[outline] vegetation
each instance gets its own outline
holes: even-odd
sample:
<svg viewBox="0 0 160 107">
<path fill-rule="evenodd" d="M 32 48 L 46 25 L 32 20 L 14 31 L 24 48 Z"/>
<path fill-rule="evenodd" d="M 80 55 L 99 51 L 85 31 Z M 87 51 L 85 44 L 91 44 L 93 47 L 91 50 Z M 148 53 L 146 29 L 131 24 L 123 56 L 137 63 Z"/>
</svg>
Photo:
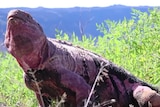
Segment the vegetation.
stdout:
<svg viewBox="0 0 160 107">
<path fill-rule="evenodd" d="M 2 106 L 3 107 L 2 104 L 4 104 L 8 106 L 15 107 L 36 107 L 37 103 L 34 95 L 33 92 L 26 88 L 26 87 L 23 80 L 23 74 L 22 70 L 19 66 L 18 64 L 13 57 L 9 54 L 2 54 L 1 52 L 0 57 L 0 66 L 1 64 L 0 71 L 0 107 Z"/>
<path fill-rule="evenodd" d="M 89 37 L 83 35 L 80 41 L 77 36 L 73 33 L 71 36 L 67 34 L 57 30 L 57 34 L 56 35 L 57 39 L 69 41 L 76 45 L 78 45 L 86 49 L 88 49 L 110 60 L 120 66 L 130 71 L 131 73 L 145 81 L 150 83 L 156 85 L 160 84 L 160 41 L 160 12 L 158 8 L 146 12 L 142 12 L 133 9 L 132 15 L 132 19 L 128 20 L 124 19 L 124 20 L 118 22 L 107 20 L 100 24 L 96 24 L 97 30 L 101 32 L 102 36 L 99 35 L 97 38 Z M 23 74 L 22 70 L 12 56 L 8 54 L 4 54 L 0 53 L 0 66 L 1 64 L 0 71 L 0 105 L 3 103 L 8 106 L 17 107 L 37 107 L 37 102 L 33 93 L 33 92 L 28 90 L 24 84 L 23 79 Z"/>
</svg>

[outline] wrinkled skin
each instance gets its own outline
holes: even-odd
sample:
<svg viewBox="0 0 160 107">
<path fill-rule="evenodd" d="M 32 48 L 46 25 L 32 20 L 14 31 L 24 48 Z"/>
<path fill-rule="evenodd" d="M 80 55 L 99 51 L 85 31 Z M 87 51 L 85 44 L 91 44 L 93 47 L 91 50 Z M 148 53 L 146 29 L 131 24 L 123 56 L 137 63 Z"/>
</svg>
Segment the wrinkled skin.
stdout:
<svg viewBox="0 0 160 107">
<path fill-rule="evenodd" d="M 66 107 L 83 107 L 83 101 L 88 98 L 89 93 L 97 75 L 100 70 L 102 63 L 107 64 L 104 69 L 107 70 L 107 77 L 103 76 L 98 85 L 96 85 L 95 90 L 91 98 L 91 102 L 95 104 L 101 104 L 112 99 L 115 99 L 115 102 L 111 104 L 114 107 L 128 107 L 129 105 L 133 105 L 136 107 L 150 107 L 151 104 L 154 107 L 160 107 L 160 96 L 157 89 L 142 81 L 138 79 L 125 70 L 117 66 L 111 62 L 105 59 L 98 55 L 81 48 L 65 42 L 47 38 L 46 37 L 40 25 L 27 13 L 23 11 L 19 10 L 11 10 L 8 15 L 7 20 L 7 27 L 4 42 L 8 50 L 16 59 L 24 71 L 24 77 L 26 85 L 28 88 L 34 91 L 41 107 L 49 107 L 52 99 L 60 99 L 66 93 L 65 103 L 63 105 Z M 109 105 L 100 105 L 106 107 Z"/>
</svg>

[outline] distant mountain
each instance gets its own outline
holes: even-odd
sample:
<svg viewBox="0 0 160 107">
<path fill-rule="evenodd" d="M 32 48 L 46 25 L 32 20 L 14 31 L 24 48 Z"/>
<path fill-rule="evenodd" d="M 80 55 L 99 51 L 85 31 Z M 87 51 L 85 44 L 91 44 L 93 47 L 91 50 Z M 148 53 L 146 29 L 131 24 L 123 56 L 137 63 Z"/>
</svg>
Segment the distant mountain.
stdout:
<svg viewBox="0 0 160 107">
<path fill-rule="evenodd" d="M 6 19 L 8 12 L 12 9 L 21 9 L 28 12 L 33 16 L 35 20 L 37 20 L 39 24 L 43 27 L 45 34 L 49 37 L 54 37 L 55 33 L 55 29 L 61 30 L 69 34 L 72 34 L 73 32 L 77 33 L 75 34 L 80 37 L 82 34 L 91 35 L 95 37 L 101 34 L 96 30 L 96 23 L 100 23 L 107 19 L 112 20 L 118 21 L 119 20 L 123 20 L 124 18 L 129 19 L 131 18 L 131 14 L 132 8 L 134 8 L 143 11 L 147 11 L 149 7 L 150 8 L 154 8 L 152 7 L 144 6 L 136 7 L 132 7 L 120 5 L 112 5 L 114 6 L 104 7 L 99 7 L 85 8 L 81 7 L 69 8 L 45 8 L 41 7 L 37 8 L 0 8 L 0 41 L 1 43 L 4 39 L 4 34 L 6 27 Z"/>
</svg>

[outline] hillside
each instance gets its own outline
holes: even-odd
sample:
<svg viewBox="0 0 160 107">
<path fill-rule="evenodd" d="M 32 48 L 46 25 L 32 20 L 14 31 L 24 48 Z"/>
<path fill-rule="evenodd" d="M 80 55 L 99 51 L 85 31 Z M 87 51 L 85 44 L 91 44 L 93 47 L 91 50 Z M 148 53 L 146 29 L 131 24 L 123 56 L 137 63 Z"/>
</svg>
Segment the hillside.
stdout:
<svg viewBox="0 0 160 107">
<path fill-rule="evenodd" d="M 123 18 L 130 19 L 131 17 L 131 12 L 132 8 L 134 8 L 143 11 L 147 11 L 148 9 L 153 7 L 142 6 L 138 7 L 131 7 L 119 5 L 113 5 L 115 6 L 103 7 L 83 8 L 84 7 L 66 8 L 41 8 L 43 7 L 35 8 L 15 8 L 17 9 L 21 9 L 30 13 L 40 24 L 43 28 L 46 35 L 50 37 L 54 37 L 55 31 L 55 29 L 62 30 L 66 33 L 71 34 L 74 32 L 79 37 L 84 34 L 89 35 L 91 35 L 95 37 L 99 35 L 101 35 L 96 29 L 96 23 L 100 23 L 108 19 L 117 21 L 125 19 Z M 14 8 L 0 8 L 0 42 L 1 44 L 4 39 L 4 34 L 6 26 L 6 21 L 7 13 L 12 9 L 16 9 Z M 2 47 L 3 46 L 0 46 L 0 51 Z"/>
</svg>

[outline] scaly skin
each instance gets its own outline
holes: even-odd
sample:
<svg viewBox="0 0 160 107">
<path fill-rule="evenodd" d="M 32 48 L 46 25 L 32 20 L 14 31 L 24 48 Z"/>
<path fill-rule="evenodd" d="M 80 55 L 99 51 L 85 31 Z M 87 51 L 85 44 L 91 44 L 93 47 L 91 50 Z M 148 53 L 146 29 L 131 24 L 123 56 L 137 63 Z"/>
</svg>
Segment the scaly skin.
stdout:
<svg viewBox="0 0 160 107">
<path fill-rule="evenodd" d="M 154 107 L 159 107 L 160 105 L 159 100 L 160 96 L 157 90 L 151 86 L 144 82 L 138 79 L 125 70 L 117 66 L 111 62 L 100 56 L 87 50 L 77 47 L 65 42 L 47 38 L 46 37 L 40 25 L 27 13 L 23 11 L 19 10 L 11 10 L 8 15 L 7 27 L 5 37 L 5 44 L 8 50 L 16 59 L 24 71 L 25 77 L 24 75 L 26 85 L 28 88 L 34 91 L 41 107 L 48 107 L 51 103 L 51 99 L 60 99 L 65 92 L 67 96 L 66 95 L 64 106 L 67 107 L 83 107 L 83 100 L 87 98 L 97 75 L 100 70 L 102 63 L 107 64 L 104 68 L 104 70 L 107 70 L 107 77 L 103 75 L 101 80 L 98 81 L 99 85 L 96 85 L 95 90 L 91 98 L 91 102 L 95 104 L 101 104 L 114 98 L 117 101 L 111 105 L 114 107 L 128 107 L 130 104 L 136 107 L 149 107 L 149 103 Z"/>
</svg>

